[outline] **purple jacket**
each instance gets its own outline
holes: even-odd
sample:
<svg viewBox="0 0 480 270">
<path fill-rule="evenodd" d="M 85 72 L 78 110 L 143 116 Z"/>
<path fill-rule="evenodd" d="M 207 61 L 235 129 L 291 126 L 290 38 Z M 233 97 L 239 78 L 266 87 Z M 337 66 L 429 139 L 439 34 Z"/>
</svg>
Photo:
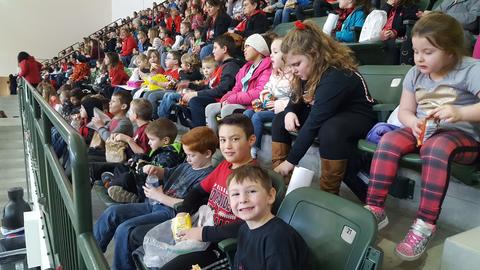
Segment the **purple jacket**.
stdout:
<svg viewBox="0 0 480 270">
<path fill-rule="evenodd" d="M 242 84 L 241 80 L 247 73 L 252 64 L 251 61 L 246 63 L 239 71 L 236 76 L 236 81 L 234 87 L 221 98 L 220 102 L 226 101 L 231 104 L 238 104 L 243 105 L 247 107 L 247 109 L 252 109 L 252 105 L 251 102 L 255 99 L 259 98 L 260 93 L 269 79 L 272 71 L 271 61 L 270 57 L 265 57 L 257 68 L 254 72 L 248 83 L 248 88 L 246 92 L 242 92 Z"/>
</svg>

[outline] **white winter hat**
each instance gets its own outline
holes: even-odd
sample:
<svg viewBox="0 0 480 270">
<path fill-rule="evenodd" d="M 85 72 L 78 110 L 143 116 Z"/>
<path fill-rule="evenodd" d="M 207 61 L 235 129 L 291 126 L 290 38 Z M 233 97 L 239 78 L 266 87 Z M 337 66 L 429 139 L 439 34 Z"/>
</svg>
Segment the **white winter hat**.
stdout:
<svg viewBox="0 0 480 270">
<path fill-rule="evenodd" d="M 244 44 L 252 47 L 257 51 L 264 56 L 268 56 L 270 55 L 270 51 L 268 46 L 264 38 L 259 34 L 252 34 L 246 39 Z"/>
</svg>

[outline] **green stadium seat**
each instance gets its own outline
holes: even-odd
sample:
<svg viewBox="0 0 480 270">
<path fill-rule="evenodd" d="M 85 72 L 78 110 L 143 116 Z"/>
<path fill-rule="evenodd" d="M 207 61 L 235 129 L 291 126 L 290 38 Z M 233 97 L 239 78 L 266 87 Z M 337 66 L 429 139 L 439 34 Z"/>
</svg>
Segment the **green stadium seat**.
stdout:
<svg viewBox="0 0 480 270">
<path fill-rule="evenodd" d="M 365 79 L 371 95 L 379 103 L 374 106 L 374 110 L 377 111 L 379 121 L 385 122 L 389 114 L 399 103 L 402 90 L 403 78 L 411 67 L 402 65 L 398 66 L 392 66 L 380 65 L 378 66 L 360 66 L 359 71 Z M 454 177 L 468 185 L 472 185 L 478 183 L 479 175 L 479 169 L 478 164 L 472 165 L 464 165 L 452 163 L 451 168 L 451 172 Z M 417 170 L 421 170 L 421 160 L 419 155 L 411 153 L 402 157 L 400 166 Z M 376 144 L 371 143 L 365 140 L 360 140 L 357 145 L 359 149 L 365 152 L 373 154 L 376 148 Z"/>
<path fill-rule="evenodd" d="M 277 216 L 293 227 L 303 238 L 312 252 L 313 265 L 319 268 L 328 270 L 332 269 L 378 269 L 384 254 L 372 248 L 377 234 L 377 225 L 373 216 L 365 209 L 359 205 L 335 195 L 315 189 L 306 187 L 297 189 L 291 192 L 283 201 L 278 212 Z M 235 242 L 231 239 L 228 246 L 219 245 L 220 248 L 228 248 L 231 253 Z"/>
</svg>

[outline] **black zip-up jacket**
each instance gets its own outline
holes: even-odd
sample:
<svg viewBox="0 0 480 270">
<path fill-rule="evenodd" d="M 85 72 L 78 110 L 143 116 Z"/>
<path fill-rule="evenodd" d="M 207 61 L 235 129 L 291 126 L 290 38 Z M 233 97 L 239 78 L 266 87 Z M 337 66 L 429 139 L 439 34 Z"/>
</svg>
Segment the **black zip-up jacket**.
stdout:
<svg viewBox="0 0 480 270">
<path fill-rule="evenodd" d="M 235 84 L 235 77 L 241 67 L 243 66 L 244 62 L 241 60 L 235 58 L 231 58 L 224 61 L 220 67 L 222 69 L 221 76 L 219 84 L 215 87 L 211 89 L 205 89 L 198 92 L 198 96 L 208 96 L 216 99 L 220 99 L 223 95 L 232 89 Z"/>
</svg>

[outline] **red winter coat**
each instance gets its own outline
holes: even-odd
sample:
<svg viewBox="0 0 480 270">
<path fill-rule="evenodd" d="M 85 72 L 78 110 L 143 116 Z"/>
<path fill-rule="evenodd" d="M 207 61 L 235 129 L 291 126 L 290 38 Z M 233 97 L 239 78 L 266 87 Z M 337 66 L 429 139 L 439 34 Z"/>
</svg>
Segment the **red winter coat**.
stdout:
<svg viewBox="0 0 480 270">
<path fill-rule="evenodd" d="M 115 67 L 111 67 L 110 71 L 109 69 L 109 74 L 110 82 L 112 86 L 122 85 L 126 84 L 129 78 L 128 74 L 124 71 L 124 66 L 120 61 Z"/>
<path fill-rule="evenodd" d="M 133 49 L 137 48 L 137 44 L 133 36 L 134 35 L 129 34 L 127 37 L 122 40 L 122 47 L 120 55 L 123 56 L 127 56 L 132 55 L 133 51 Z"/>
<path fill-rule="evenodd" d="M 19 64 L 20 71 L 18 75 L 19 76 L 24 78 L 31 84 L 35 84 L 35 85 L 41 82 L 41 76 L 40 71 L 41 73 L 42 64 L 38 62 L 34 59 L 35 58 L 31 56 L 26 59 L 21 61 Z"/>
<path fill-rule="evenodd" d="M 166 19 L 166 27 L 169 32 L 173 34 L 178 33 L 180 33 L 180 25 L 182 21 L 182 19 L 180 16 L 176 16 L 174 20 L 171 16 Z M 175 32 L 173 33 L 172 28 L 173 30 L 173 24 L 175 24 Z"/>
</svg>

